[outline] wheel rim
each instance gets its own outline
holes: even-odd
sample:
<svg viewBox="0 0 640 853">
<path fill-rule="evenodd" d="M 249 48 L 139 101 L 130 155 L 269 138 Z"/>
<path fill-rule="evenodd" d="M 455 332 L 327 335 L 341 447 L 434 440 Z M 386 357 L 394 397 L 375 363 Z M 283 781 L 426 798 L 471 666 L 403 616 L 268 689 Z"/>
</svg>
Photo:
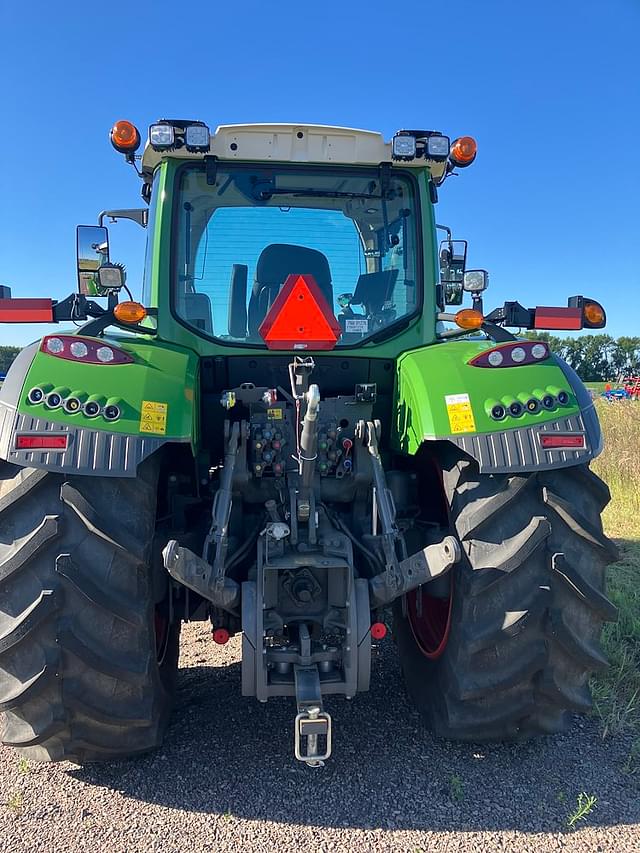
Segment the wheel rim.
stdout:
<svg viewBox="0 0 640 853">
<path fill-rule="evenodd" d="M 410 592 L 407 596 L 407 616 L 415 640 L 423 656 L 431 660 L 438 659 L 443 653 L 446 647 L 450 633 L 453 596 L 453 576 L 451 582 L 448 598 L 444 599 L 429 595 L 423 590 L 417 590 Z M 422 600 L 420 607 L 419 600 L 420 596 Z"/>
</svg>

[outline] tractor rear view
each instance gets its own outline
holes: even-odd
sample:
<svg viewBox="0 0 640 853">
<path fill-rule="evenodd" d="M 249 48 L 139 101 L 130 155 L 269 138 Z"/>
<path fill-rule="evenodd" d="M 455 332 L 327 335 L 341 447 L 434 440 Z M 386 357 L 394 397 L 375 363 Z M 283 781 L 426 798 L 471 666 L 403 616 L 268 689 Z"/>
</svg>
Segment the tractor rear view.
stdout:
<svg viewBox="0 0 640 853">
<path fill-rule="evenodd" d="M 485 312 L 486 271 L 466 269 L 467 246 L 433 218 L 439 189 L 451 173 L 473 163 L 475 140 L 424 130 L 400 130 L 388 144 L 374 132 L 309 125 L 223 125 L 213 133 L 200 121 L 162 120 L 151 126 L 142 157 L 139 131 L 126 120 L 115 123 L 110 140 L 141 177 L 145 208 L 102 211 L 97 225 L 78 227 L 78 292 L 59 302 L 0 294 L 0 322 L 68 322 L 70 328 L 41 338 L 18 355 L 0 391 L 0 671 L 3 741 L 32 759 L 86 762 L 131 756 L 159 746 L 169 718 L 183 621 L 207 620 L 218 644 L 242 631 L 242 694 L 265 703 L 273 696 L 291 696 L 294 755 L 311 766 L 323 763 L 341 738 L 323 704 L 329 694 L 353 699 L 370 685 L 372 649 L 392 627 L 408 694 L 429 726 L 439 736 L 469 740 L 516 738 L 561 731 L 573 714 L 590 708 L 589 676 L 607 663 L 599 643 L 603 621 L 616 618 L 605 592 L 605 567 L 616 555 L 599 521 L 609 490 L 588 468 L 602 444 L 592 400 L 575 373 L 541 341 L 517 338 L 509 329 L 601 329 L 606 314 L 595 300 L 575 295 L 565 307 L 525 307 L 514 301 Z M 148 231 L 142 302 L 130 297 L 123 265 L 111 261 L 106 221 L 132 220 Z"/>
</svg>

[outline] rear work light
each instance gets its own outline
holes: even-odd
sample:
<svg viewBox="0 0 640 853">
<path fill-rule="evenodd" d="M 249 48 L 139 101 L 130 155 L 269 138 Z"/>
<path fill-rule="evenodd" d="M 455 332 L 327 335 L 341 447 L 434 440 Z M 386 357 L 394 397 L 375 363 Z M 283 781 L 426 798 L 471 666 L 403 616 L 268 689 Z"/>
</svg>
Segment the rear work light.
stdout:
<svg viewBox="0 0 640 853">
<path fill-rule="evenodd" d="M 586 449 L 586 443 L 584 434 L 578 433 L 539 433 L 540 443 L 542 448 L 547 450 L 568 448 L 569 449 Z"/>
<path fill-rule="evenodd" d="M 71 335 L 51 335 L 43 338 L 40 349 L 43 353 L 67 360 L 84 363 L 114 365 L 132 363 L 134 360 L 130 355 L 118 348 L 98 340 Z"/>
<path fill-rule="evenodd" d="M 45 434 L 18 434 L 16 437 L 16 442 L 15 446 L 17 450 L 66 450 L 68 445 L 68 435 L 49 435 Z"/>
<path fill-rule="evenodd" d="M 547 344 L 543 342 L 531 342 L 523 341 L 493 348 L 482 353 L 470 360 L 468 364 L 475 367 L 494 368 L 512 367 L 537 363 L 549 358 L 551 353 Z"/>
</svg>

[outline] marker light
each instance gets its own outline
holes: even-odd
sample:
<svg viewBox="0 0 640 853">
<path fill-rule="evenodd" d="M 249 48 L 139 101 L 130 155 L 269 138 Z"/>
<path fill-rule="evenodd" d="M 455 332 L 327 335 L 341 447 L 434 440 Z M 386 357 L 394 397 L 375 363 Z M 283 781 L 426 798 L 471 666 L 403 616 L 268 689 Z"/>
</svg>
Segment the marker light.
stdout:
<svg viewBox="0 0 640 853">
<path fill-rule="evenodd" d="M 124 120 L 120 120 L 115 122 L 110 132 L 110 140 L 113 146 L 119 153 L 130 154 L 134 152 L 139 148 L 141 140 L 139 131 L 131 122 Z"/>
<path fill-rule="evenodd" d="M 143 305 L 134 301 L 125 301 L 116 305 L 114 309 L 114 316 L 119 322 L 127 324 L 136 324 L 140 322 L 146 317 L 147 313 Z"/>
<path fill-rule="evenodd" d="M 462 309 L 455 314 L 454 321 L 460 328 L 472 330 L 480 328 L 484 322 L 484 317 L 482 313 L 475 309 Z"/>
<path fill-rule="evenodd" d="M 185 144 L 188 151 L 202 153 L 209 151 L 210 147 L 210 132 L 208 127 L 204 125 L 195 124 L 187 126 L 185 133 Z"/>
<path fill-rule="evenodd" d="M 416 140 L 414 136 L 410 135 L 395 135 L 392 141 L 392 159 L 408 161 L 414 159 L 416 155 Z"/>
<path fill-rule="evenodd" d="M 591 328 L 600 328 L 604 326 L 606 322 L 606 315 L 604 310 L 599 303 L 592 301 L 584 301 L 583 310 L 585 325 Z"/>
<path fill-rule="evenodd" d="M 174 147 L 175 141 L 175 131 L 173 126 L 168 124 L 155 124 L 150 126 L 149 131 L 149 144 L 156 150 L 168 150 Z"/>
<path fill-rule="evenodd" d="M 461 168 L 468 166 L 474 161 L 477 151 L 477 143 L 471 136 L 463 136 L 455 140 L 451 146 L 449 157 L 454 166 Z"/>
</svg>

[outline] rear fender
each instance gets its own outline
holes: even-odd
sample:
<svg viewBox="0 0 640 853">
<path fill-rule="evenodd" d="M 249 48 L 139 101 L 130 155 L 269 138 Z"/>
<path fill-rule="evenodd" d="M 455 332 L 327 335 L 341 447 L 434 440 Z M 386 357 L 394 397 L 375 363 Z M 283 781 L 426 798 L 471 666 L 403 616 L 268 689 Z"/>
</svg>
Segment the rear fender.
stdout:
<svg viewBox="0 0 640 853">
<path fill-rule="evenodd" d="M 160 341 L 134 336 L 115 335 L 95 340 L 103 345 L 118 347 L 132 359 L 128 364 L 92 364 L 60 358 L 42 351 L 40 340 L 21 351 L 11 367 L 0 391 L 0 457 L 15 464 L 77 474 L 135 477 L 138 465 L 161 447 L 170 443 L 188 444 L 194 451 L 199 441 L 197 390 L 198 359 L 190 350 Z M 53 432 L 67 436 L 66 450 L 22 450 L 17 447 L 18 436 Z M 81 408 L 73 413 L 66 412 L 62 406 L 50 409 L 45 401 L 34 403 L 29 401 L 29 391 L 39 387 L 48 394 L 54 391 L 64 400 L 73 396 L 81 401 Z M 97 400 L 102 408 L 98 417 L 88 417 L 83 408 L 89 400 Z M 116 404 L 122 413 L 116 421 L 105 420 L 104 409 L 107 404 Z"/>
<path fill-rule="evenodd" d="M 579 464 L 594 458 L 602 448 L 601 432 L 591 396 L 573 370 L 555 355 L 536 364 L 499 368 L 479 368 L 467 363 L 476 355 L 495 346 L 485 339 L 445 342 L 403 354 L 397 361 L 395 427 L 392 433 L 392 446 L 398 452 L 414 456 L 424 442 L 447 440 L 477 461 L 481 472 L 490 473 L 556 468 Z M 514 417 L 508 415 L 500 422 L 490 416 L 493 404 L 517 400 L 525 404 L 527 400 L 549 394 L 556 396 L 561 391 L 566 391 L 567 403 Z M 584 436 L 584 448 L 544 449 L 540 435 L 549 432 L 576 433 Z"/>
</svg>

